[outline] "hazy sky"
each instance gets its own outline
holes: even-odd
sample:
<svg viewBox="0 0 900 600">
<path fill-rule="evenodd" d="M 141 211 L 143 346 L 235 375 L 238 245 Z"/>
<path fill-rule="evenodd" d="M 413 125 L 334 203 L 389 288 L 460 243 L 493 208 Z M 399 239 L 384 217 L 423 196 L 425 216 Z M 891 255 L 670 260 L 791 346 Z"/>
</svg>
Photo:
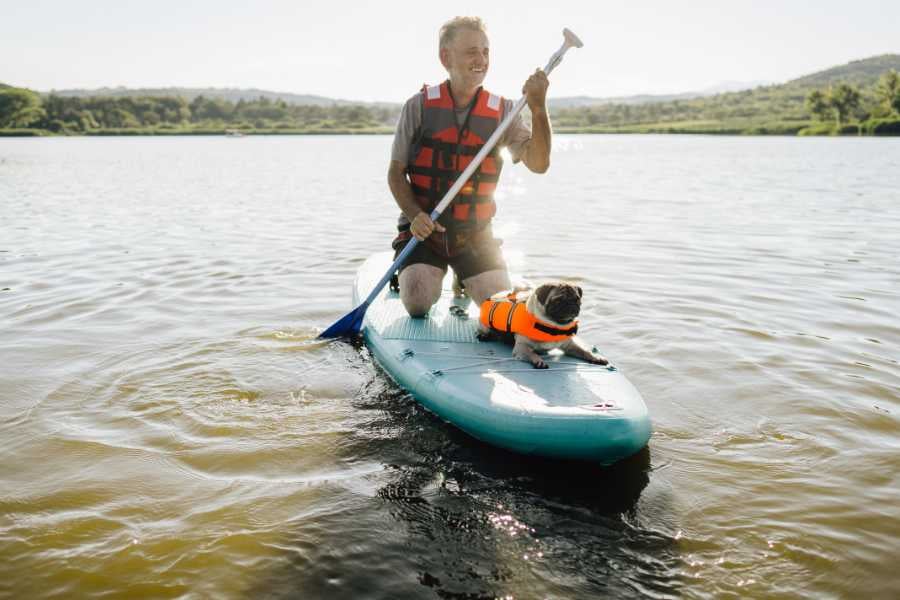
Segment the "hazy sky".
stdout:
<svg viewBox="0 0 900 600">
<path fill-rule="evenodd" d="M 189 0 L 100 1 L 0 0 L 0 82 L 43 91 L 74 87 L 129 86 L 252 87 L 357 100 L 402 101 L 426 82 L 438 82 L 446 76 L 437 59 L 437 31 L 442 23 L 456 14 L 479 14 L 488 24 L 492 56 L 486 87 L 515 98 L 528 72 L 543 64 L 562 41 L 561 29 L 568 26 L 582 38 L 586 47 L 571 52 L 552 78 L 550 96 L 592 95 L 597 96 L 690 91 L 730 80 L 779 82 L 848 61 L 900 50 L 900 1 L 860 0 L 855 1 L 809 0 L 588 1 L 450 2 L 277 1 Z"/>
</svg>

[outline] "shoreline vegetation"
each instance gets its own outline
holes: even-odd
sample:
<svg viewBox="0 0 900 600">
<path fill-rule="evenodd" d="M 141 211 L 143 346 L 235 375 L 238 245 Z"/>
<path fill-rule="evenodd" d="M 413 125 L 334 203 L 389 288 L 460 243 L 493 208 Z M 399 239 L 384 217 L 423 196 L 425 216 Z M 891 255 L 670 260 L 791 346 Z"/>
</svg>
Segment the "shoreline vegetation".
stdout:
<svg viewBox="0 0 900 600">
<path fill-rule="evenodd" d="M 838 66 L 782 84 L 701 97 L 632 102 L 589 99 L 582 104 L 557 106 L 550 100 L 552 120 L 556 133 L 621 134 L 806 135 L 900 136 L 900 55 L 887 54 Z M 135 95 L 126 90 L 112 90 L 104 96 L 82 91 L 44 94 L 0 83 L 0 137 L 61 136 L 231 135 L 376 135 L 393 133 L 400 109 L 400 104 L 290 103 L 271 94 L 235 99 L 219 95 L 215 89 L 177 96 L 178 89 L 167 89 L 160 95 Z"/>
</svg>

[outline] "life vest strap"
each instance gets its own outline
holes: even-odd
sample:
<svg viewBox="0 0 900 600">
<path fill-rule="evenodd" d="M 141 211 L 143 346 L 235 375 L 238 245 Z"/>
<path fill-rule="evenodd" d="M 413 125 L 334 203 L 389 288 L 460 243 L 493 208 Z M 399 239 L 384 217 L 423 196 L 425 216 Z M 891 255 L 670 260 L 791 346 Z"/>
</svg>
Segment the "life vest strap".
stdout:
<svg viewBox="0 0 900 600">
<path fill-rule="evenodd" d="M 475 194 L 467 195 L 460 194 L 453 200 L 454 204 L 473 204 L 490 204 L 493 200 L 492 196 Z M 427 199 L 429 195 L 427 189 L 413 184 L 412 187 L 415 196 Z"/>
<path fill-rule="evenodd" d="M 454 181 L 459 174 L 456 170 L 444 169 L 437 167 L 428 167 L 424 166 L 410 165 L 407 169 L 408 173 L 412 175 L 424 175 L 432 177 L 438 177 Z M 499 174 L 486 174 L 482 172 L 477 172 L 473 176 L 473 178 L 477 176 L 479 182 L 495 183 L 499 181 Z"/>
<path fill-rule="evenodd" d="M 433 138 L 424 137 L 418 141 L 418 146 L 430 148 L 436 150 L 444 150 L 449 149 L 455 153 L 462 155 L 469 155 L 474 156 L 483 148 L 484 144 L 469 145 L 462 143 L 450 142 Z M 500 153 L 496 145 L 487 156 L 494 156 Z"/>
</svg>

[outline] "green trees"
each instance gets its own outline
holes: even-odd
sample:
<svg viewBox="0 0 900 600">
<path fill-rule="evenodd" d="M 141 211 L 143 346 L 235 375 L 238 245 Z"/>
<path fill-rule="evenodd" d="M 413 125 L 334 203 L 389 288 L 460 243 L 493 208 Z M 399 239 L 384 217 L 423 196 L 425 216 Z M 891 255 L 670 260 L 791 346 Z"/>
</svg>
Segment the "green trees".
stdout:
<svg viewBox="0 0 900 600">
<path fill-rule="evenodd" d="M 837 126 L 855 119 L 862 121 L 900 116 L 900 76 L 893 69 L 882 74 L 875 86 L 866 91 L 862 91 L 856 86 L 843 83 L 826 90 L 813 90 L 806 95 L 805 108 L 814 119 L 821 121 L 835 120 Z"/>
<path fill-rule="evenodd" d="M 824 123 L 808 127 L 800 131 L 801 135 L 845 134 L 890 135 L 900 135 L 900 75 L 892 69 L 881 74 L 875 84 L 861 90 L 856 86 L 843 83 L 827 90 L 814 90 L 807 94 L 805 101 L 805 108 L 815 119 L 822 121 L 835 120 L 831 125 Z"/>
<path fill-rule="evenodd" d="M 223 100 L 209 99 L 202 96 L 198 96 L 190 103 L 189 108 L 191 115 L 191 121 L 196 123 L 206 121 L 227 123 L 234 111 L 234 105 Z"/>
<path fill-rule="evenodd" d="M 26 128 L 45 118 L 46 114 L 41 104 L 41 100 L 39 95 L 27 89 L 10 87 L 0 88 L 0 128 Z"/>
<path fill-rule="evenodd" d="M 807 96 L 805 102 L 805 106 L 809 113 L 817 120 L 824 121 L 832 118 L 832 109 L 829 97 L 820 90 L 812 90 Z"/>
<path fill-rule="evenodd" d="M 895 127 L 882 124 L 876 129 L 870 126 L 874 119 L 899 120 L 900 106 L 895 105 L 900 77 L 885 72 L 890 68 L 900 72 L 900 55 L 887 55 L 853 63 L 843 67 L 778 85 L 759 86 L 753 89 L 695 98 L 628 104 L 598 104 L 565 108 L 552 106 L 554 125 L 562 131 L 631 132 L 762 133 L 792 134 L 807 130 L 817 133 L 894 133 Z M 880 91 L 875 93 L 880 74 Z"/>
<path fill-rule="evenodd" d="M 343 131 L 358 131 L 391 128 L 397 119 L 399 107 L 355 105 L 292 105 L 280 100 L 273 100 L 263 97 L 253 100 L 240 100 L 236 103 L 221 99 L 198 96 L 189 103 L 180 96 L 158 97 L 66 97 L 51 95 L 43 98 L 31 91 L 0 85 L 0 128 L 14 129 L 32 127 L 59 134 L 98 133 L 126 133 L 132 131 L 144 133 L 171 132 L 181 133 L 221 131 L 229 128 L 308 132 Z"/>
<path fill-rule="evenodd" d="M 825 91 L 819 90 L 813 90 L 806 97 L 805 106 L 808 112 L 817 120 L 824 121 L 834 118 L 838 124 L 849 122 L 853 117 L 864 118 L 868 117 L 868 113 L 859 111 L 862 107 L 863 95 L 857 86 L 842 83 Z"/>
<path fill-rule="evenodd" d="M 831 104 L 837 115 L 837 119 L 839 123 L 848 122 L 851 116 L 860 108 L 861 102 L 861 95 L 859 89 L 855 86 L 844 84 L 840 84 L 830 92 Z"/>
<path fill-rule="evenodd" d="M 896 70 L 883 71 L 880 77 L 872 76 L 861 85 L 835 80 L 808 85 L 794 82 L 704 97 L 638 104 L 599 104 L 553 110 L 553 122 L 560 130 L 725 133 L 852 133 L 895 134 L 900 124 L 900 76 Z M 400 108 L 396 105 L 294 104 L 262 97 L 234 102 L 220 97 L 198 96 L 188 101 L 179 96 L 41 96 L 32 91 L 0 85 L 0 127 L 8 135 L 23 127 L 63 134 L 130 133 L 214 133 L 236 128 L 242 131 L 315 133 L 338 132 L 388 132 L 393 128 Z"/>
<path fill-rule="evenodd" d="M 878 99 L 888 115 L 893 114 L 900 114 L 900 76 L 896 71 L 892 69 L 881 76 L 876 87 L 876 94 Z"/>
</svg>

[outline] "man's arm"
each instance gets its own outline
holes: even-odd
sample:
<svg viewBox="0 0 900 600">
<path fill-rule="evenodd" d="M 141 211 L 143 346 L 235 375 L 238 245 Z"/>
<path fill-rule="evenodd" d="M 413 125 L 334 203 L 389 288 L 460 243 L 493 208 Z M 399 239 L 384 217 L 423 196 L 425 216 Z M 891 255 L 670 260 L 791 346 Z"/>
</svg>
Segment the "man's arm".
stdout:
<svg viewBox="0 0 900 600">
<path fill-rule="evenodd" d="M 388 172 L 388 185 L 395 200 L 400 209 L 411 223 L 419 213 L 422 212 L 415 199 L 409 180 L 407 179 L 405 166 L 401 162 L 391 159 Z"/>
<path fill-rule="evenodd" d="M 445 228 L 432 222 L 429 215 L 422 211 L 415 199 L 414 194 L 406 173 L 406 166 L 409 160 L 409 153 L 417 127 L 421 124 L 422 116 L 422 93 L 415 95 L 408 100 L 401 111 L 393 144 L 388 172 L 388 184 L 396 203 L 410 223 L 410 231 L 420 242 L 428 237 L 435 229 L 442 232 Z"/>
<path fill-rule="evenodd" d="M 522 159 L 529 170 L 536 173 L 545 173 L 549 168 L 552 135 L 546 103 L 546 94 L 549 82 L 543 70 L 538 69 L 526 82 L 523 89 L 532 117 L 532 132 L 531 139 L 525 143 Z"/>
<path fill-rule="evenodd" d="M 420 241 L 424 240 L 436 229 L 440 232 L 446 231 L 444 227 L 437 223 L 432 222 L 429 215 L 422 210 L 416 201 L 412 188 L 406 175 L 406 168 L 404 164 L 391 159 L 388 172 L 388 184 L 396 203 L 411 224 L 410 231 Z"/>
</svg>

